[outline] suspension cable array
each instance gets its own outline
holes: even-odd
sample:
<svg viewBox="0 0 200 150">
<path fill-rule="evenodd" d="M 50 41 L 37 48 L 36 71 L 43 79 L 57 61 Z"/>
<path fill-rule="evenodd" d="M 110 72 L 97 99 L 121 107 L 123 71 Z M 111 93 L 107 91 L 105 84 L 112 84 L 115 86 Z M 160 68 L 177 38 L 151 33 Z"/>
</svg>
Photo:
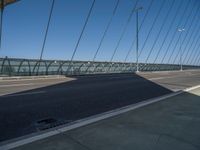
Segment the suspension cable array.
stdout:
<svg viewBox="0 0 200 150">
<path fill-rule="evenodd" d="M 95 12 L 96 9 L 101 9 L 97 4 L 102 3 L 102 7 L 105 2 L 100 0 L 92 0 L 83 23 L 80 27 L 80 33 L 71 52 L 70 59 L 65 62 L 60 62 L 58 72 L 73 73 L 82 71 L 84 67 L 86 72 L 98 72 L 99 70 L 103 72 L 112 72 L 128 70 L 134 72 L 139 61 L 140 70 L 166 70 L 170 68 L 179 69 L 180 65 L 184 65 L 183 69 L 189 68 L 190 66 L 197 67 L 200 65 L 200 31 L 198 27 L 200 26 L 200 4 L 198 0 L 191 0 L 179 1 L 173 0 L 169 1 L 163 0 L 149 0 L 147 4 L 145 0 L 113 0 L 105 3 L 109 5 L 110 13 L 107 20 L 105 19 L 105 23 L 101 22 L 105 27 L 102 31 L 100 38 L 94 36 L 93 40 L 100 39 L 94 49 L 88 44 L 89 48 L 93 49 L 92 57 L 85 63 L 80 62 L 80 64 L 73 59 L 78 55 L 78 49 L 88 27 L 88 23 Z M 55 0 L 50 0 L 51 4 L 49 8 L 47 25 L 45 27 L 43 40 L 37 63 L 34 66 L 32 72 L 40 72 L 41 63 L 45 62 L 44 57 L 45 49 L 52 20 L 55 4 Z M 115 44 L 113 49 L 108 49 L 111 53 L 107 62 L 98 63 L 98 58 L 100 52 L 104 54 L 105 50 L 102 48 L 107 36 L 113 34 L 109 32 L 114 25 L 118 27 L 114 28 L 119 35 Z M 0 48 L 1 50 L 2 42 L 3 20 L 5 20 L 4 13 L 5 7 L 10 4 L 17 2 L 17 0 L 0 0 L 0 9 L 1 13 L 0 20 Z M 132 21 L 138 21 L 138 13 L 135 17 L 136 9 L 140 7 L 144 8 L 141 14 L 141 23 L 132 24 Z M 125 41 L 126 33 L 131 32 L 133 28 L 138 29 L 133 31 L 134 36 Z M 43 65 L 47 68 L 47 73 L 49 68 L 53 63 L 51 63 Z M 133 60 L 136 56 L 136 62 L 127 63 L 128 59 Z M 125 44 L 124 51 L 120 51 L 120 45 Z M 179 27 L 185 29 L 185 31 L 180 33 L 178 31 Z M 137 54 L 130 55 L 135 49 L 136 45 Z M 129 10 L 128 14 L 120 12 L 119 9 L 124 11 Z M 7 59 L 3 61 L 2 66 L 5 66 Z M 118 56 L 119 51 L 125 55 Z M 7 69 L 2 68 L 1 66 L 1 72 Z M 57 0 L 58 6 L 62 4 Z M 19 72 L 21 68 L 22 63 L 20 63 Z M 139 48 L 137 42 L 141 43 Z M 122 4 L 126 4 L 123 9 Z M 120 23 L 115 23 L 115 19 Z M 96 30 L 100 30 L 98 28 L 94 27 Z M 115 60 L 119 61 L 118 63 L 113 61 Z M 104 14 L 99 13 L 98 16 Z M 132 25 L 130 29 L 129 30 L 130 24 Z M 92 32 L 89 29 L 88 32 Z"/>
<path fill-rule="evenodd" d="M 171 53 L 171 54 L 167 62 L 169 64 L 170 64 L 170 60 L 171 60 L 174 54 L 176 48 L 177 48 L 179 41 L 182 42 L 180 41 L 181 35 L 180 33 L 178 36 L 178 38 L 175 43 L 175 45 L 172 50 Z M 185 18 L 187 18 L 183 24 L 183 28 L 184 27 L 187 25 L 190 18 L 192 14 L 193 10 L 192 8 L 190 11 L 189 9 L 189 15 Z M 177 30 L 175 32 L 177 33 L 178 28 L 177 26 Z M 182 24 L 178 25 L 181 26 L 181 25 Z M 179 49 L 178 52 L 179 54 Z"/>
<path fill-rule="evenodd" d="M 117 0 L 116 4 L 113 11 L 112 16 L 111 16 L 109 21 L 104 32 L 99 44 L 94 56 L 92 60 L 92 61 L 96 61 L 95 60 L 101 47 L 104 40 L 111 25 L 113 19 L 116 13 L 119 3 L 120 0 Z"/>
<path fill-rule="evenodd" d="M 146 45 L 151 33 L 152 32 L 158 18 L 160 14 L 162 9 L 163 9 L 165 2 L 165 0 L 163 0 L 159 9 L 153 21 L 153 24 L 152 24 L 150 29 L 146 37 L 142 47 L 140 51 L 139 56 L 140 57 L 144 49 L 144 48 Z"/>
<path fill-rule="evenodd" d="M 164 62 L 167 55 L 173 42 L 175 38 L 176 33 L 177 35 L 177 30 L 179 27 L 182 21 L 182 17 L 183 19 L 185 14 L 186 14 L 187 10 L 189 7 L 190 0 L 188 0 L 188 2 L 186 4 L 184 10 L 183 8 L 183 13 L 180 18 L 178 22 L 177 24 L 176 22 L 176 26 L 174 30 L 176 30 L 172 33 L 174 34 L 172 35 L 169 43 L 165 51 L 165 53 L 162 58 L 161 61 L 162 64 Z"/>
<path fill-rule="evenodd" d="M 139 30 L 137 31 L 140 31 L 144 23 L 151 8 L 154 1 L 155 0 L 151 0 L 146 12 L 143 19 L 142 19 L 141 23 L 139 27 Z M 130 54 L 131 50 L 132 50 L 134 45 L 136 41 L 136 39 L 134 39 L 128 51 L 124 60 L 124 63 L 127 61 L 128 57 Z"/>
<path fill-rule="evenodd" d="M 154 62 L 152 63 L 155 64 L 157 60 L 160 55 L 162 49 L 164 45 L 165 44 L 171 30 L 174 24 L 179 12 L 181 9 L 181 7 L 183 3 L 181 2 L 180 1 L 179 7 L 176 9 L 175 14 L 171 22 L 170 21 L 170 26 L 168 27 L 167 32 L 165 35 L 162 43 L 158 50 L 158 54 L 157 52 Z M 166 52 L 164 56 L 166 55 L 167 51 Z"/>
<path fill-rule="evenodd" d="M 119 39 L 115 48 L 110 59 L 110 62 L 114 60 L 113 59 L 121 42 L 126 32 L 128 26 L 130 22 L 134 12 L 135 12 L 135 10 L 137 6 L 139 0 L 136 0 L 135 4 L 133 8 L 130 13 L 126 23 L 123 29 Z"/>
<path fill-rule="evenodd" d="M 175 1 L 173 0 L 173 1 L 170 6 L 170 8 L 167 12 L 165 17 L 164 18 L 161 26 L 159 30 L 158 34 L 157 34 L 152 46 L 150 49 L 150 51 L 145 61 L 145 63 L 147 63 L 149 58 L 151 55 L 158 40 L 163 29 L 165 24 L 166 24 L 166 22 L 168 19 L 169 15 L 171 11 Z"/>
<path fill-rule="evenodd" d="M 190 33 L 191 28 L 193 25 L 195 21 L 196 16 L 197 16 L 200 9 L 200 6 L 197 10 L 196 8 L 196 11 L 192 18 L 190 22 L 187 23 L 189 24 L 187 30 L 184 32 L 186 32 L 184 38 L 181 40 L 180 38 L 181 42 L 180 40 L 180 45 L 184 45 L 182 44 L 186 42 L 186 38 L 187 38 L 189 33 Z M 175 63 L 178 58 L 178 54 L 180 54 L 180 50 L 179 50 L 173 61 L 173 64 L 175 64 Z M 182 55 L 184 55 L 184 52 L 186 51 L 183 51 Z M 198 23 L 198 20 L 196 20 L 196 23 Z M 187 43 L 189 43 L 190 39 L 189 39 Z M 193 29 L 195 29 L 194 27 Z M 187 55 L 186 56 L 187 58 Z"/>
</svg>

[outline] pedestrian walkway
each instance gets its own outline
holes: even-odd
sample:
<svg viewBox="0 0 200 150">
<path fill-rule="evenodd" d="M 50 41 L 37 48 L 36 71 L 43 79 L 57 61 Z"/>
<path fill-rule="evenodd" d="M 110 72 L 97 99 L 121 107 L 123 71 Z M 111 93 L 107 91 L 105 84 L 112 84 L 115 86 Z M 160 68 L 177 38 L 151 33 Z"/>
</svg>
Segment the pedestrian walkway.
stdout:
<svg viewBox="0 0 200 150">
<path fill-rule="evenodd" d="M 126 113 L 107 119 L 82 127 L 57 135 L 16 148 L 15 150 L 199 150 L 200 148 L 200 88 L 167 99 Z"/>
</svg>

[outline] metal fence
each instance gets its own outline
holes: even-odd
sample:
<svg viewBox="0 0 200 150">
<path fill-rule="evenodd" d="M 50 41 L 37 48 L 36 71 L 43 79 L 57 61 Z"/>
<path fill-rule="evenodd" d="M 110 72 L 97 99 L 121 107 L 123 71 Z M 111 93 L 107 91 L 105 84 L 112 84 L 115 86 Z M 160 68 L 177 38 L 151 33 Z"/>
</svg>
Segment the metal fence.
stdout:
<svg viewBox="0 0 200 150">
<path fill-rule="evenodd" d="M 57 61 L 51 60 L 47 60 L 25 59 L 21 59 L 11 58 L 5 57 L 7 58 L 0 58 L 0 76 L 26 76 L 47 75 L 75 75 L 90 74 L 111 73 L 126 73 L 135 72 L 136 70 L 136 64 L 134 63 L 112 62 L 101 62 L 79 61 L 64 61 L 59 60 Z M 160 71 L 177 70 L 181 69 L 179 65 L 165 64 L 150 64 L 140 63 L 139 65 L 140 71 Z M 200 67 L 198 66 L 183 65 L 183 70 L 190 69 L 199 69 Z"/>
</svg>

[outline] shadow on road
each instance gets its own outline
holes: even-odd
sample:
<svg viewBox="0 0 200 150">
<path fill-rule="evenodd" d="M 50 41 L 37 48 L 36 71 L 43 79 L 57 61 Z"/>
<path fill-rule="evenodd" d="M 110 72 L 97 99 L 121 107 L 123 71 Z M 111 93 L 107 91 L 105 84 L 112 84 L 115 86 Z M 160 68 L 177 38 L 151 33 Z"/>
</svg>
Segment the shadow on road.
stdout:
<svg viewBox="0 0 200 150">
<path fill-rule="evenodd" d="M 143 101 L 144 100 L 152 98 L 171 93 L 172 91 L 142 77 L 136 74 L 117 74 L 113 75 L 81 76 L 75 76 L 76 80 L 70 81 L 49 86 L 6 95 L 0 97 L 0 141 L 3 141 L 25 135 L 44 129 L 70 122 L 83 118 L 118 108 Z M 48 122 L 53 125 L 49 126 Z"/>
</svg>

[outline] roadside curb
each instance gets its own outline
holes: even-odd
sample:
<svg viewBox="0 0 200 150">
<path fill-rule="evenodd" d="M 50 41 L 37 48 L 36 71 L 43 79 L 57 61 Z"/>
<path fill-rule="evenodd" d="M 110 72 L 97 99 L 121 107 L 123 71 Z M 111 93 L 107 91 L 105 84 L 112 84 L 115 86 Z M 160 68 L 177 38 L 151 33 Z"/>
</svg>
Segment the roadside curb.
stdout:
<svg viewBox="0 0 200 150">
<path fill-rule="evenodd" d="M 155 98 L 150 99 L 134 104 L 130 105 L 120 108 L 103 113 L 89 117 L 82 119 L 76 121 L 62 126 L 51 129 L 41 132 L 35 133 L 17 138 L 12 140 L 5 141 L 0 143 L 0 149 L 3 150 L 7 150 L 21 146 L 27 144 L 40 140 L 59 134 L 70 130 L 74 129 L 91 124 L 92 123 L 113 117 L 142 107 L 161 101 L 165 100 L 168 98 L 170 98 L 186 92 L 200 88 L 200 85 L 198 85 L 189 88 L 165 95 Z"/>
</svg>

